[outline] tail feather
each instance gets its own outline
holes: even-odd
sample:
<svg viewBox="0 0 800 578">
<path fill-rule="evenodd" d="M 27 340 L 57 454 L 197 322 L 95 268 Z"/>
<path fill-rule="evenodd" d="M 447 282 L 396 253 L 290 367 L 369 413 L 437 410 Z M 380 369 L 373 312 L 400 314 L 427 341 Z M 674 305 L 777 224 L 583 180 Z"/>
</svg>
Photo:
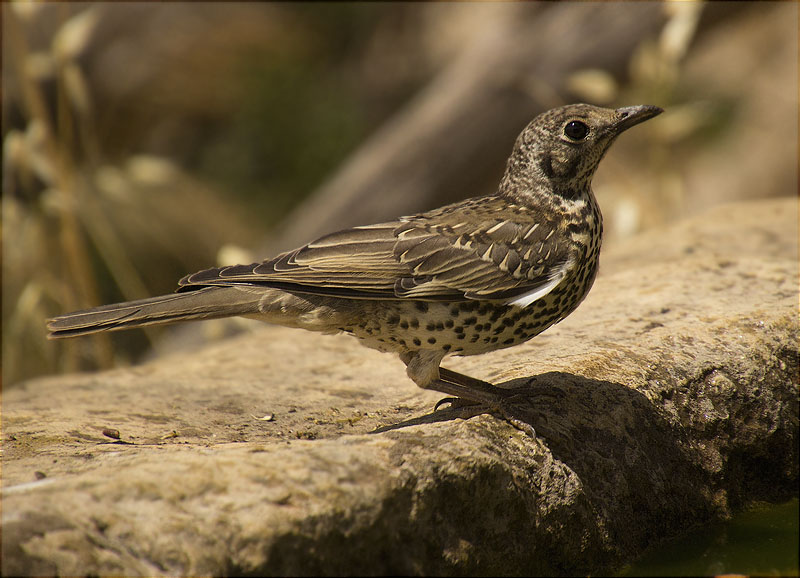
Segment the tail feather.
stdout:
<svg viewBox="0 0 800 578">
<path fill-rule="evenodd" d="M 50 331 L 49 339 L 70 337 L 104 331 L 112 331 L 128 329 L 133 327 L 192 320 L 209 319 L 258 313 L 259 295 L 231 287 L 205 287 L 197 290 L 108 305 L 86 310 L 76 311 L 48 320 L 47 326 Z"/>
</svg>

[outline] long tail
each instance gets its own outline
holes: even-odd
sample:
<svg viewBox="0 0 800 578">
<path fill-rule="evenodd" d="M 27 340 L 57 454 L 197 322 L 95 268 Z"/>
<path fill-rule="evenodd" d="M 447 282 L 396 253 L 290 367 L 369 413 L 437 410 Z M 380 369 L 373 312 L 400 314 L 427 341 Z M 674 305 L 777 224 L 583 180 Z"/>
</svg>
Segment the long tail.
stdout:
<svg viewBox="0 0 800 578">
<path fill-rule="evenodd" d="M 181 321 L 217 318 L 258 313 L 259 295 L 232 287 L 205 287 L 197 290 L 108 305 L 86 310 L 69 313 L 49 320 L 47 326 L 50 331 L 49 338 L 63 338 L 105 331 L 113 331 L 154 324 L 164 324 Z"/>
</svg>

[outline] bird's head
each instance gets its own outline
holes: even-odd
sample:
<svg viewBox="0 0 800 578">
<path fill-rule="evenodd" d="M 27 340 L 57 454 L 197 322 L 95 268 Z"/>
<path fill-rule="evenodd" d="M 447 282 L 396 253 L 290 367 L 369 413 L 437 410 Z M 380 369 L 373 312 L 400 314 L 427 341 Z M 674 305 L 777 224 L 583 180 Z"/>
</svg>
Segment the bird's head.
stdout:
<svg viewBox="0 0 800 578">
<path fill-rule="evenodd" d="M 519 135 L 508 163 L 506 173 L 501 184 L 501 193 L 516 196 L 532 193 L 556 194 L 566 198 L 572 198 L 589 190 L 591 180 L 600 161 L 617 136 L 629 128 L 660 114 L 663 109 L 650 105 L 642 105 L 613 109 L 603 108 L 585 104 L 574 104 L 553 109 L 539 115 Z"/>
</svg>

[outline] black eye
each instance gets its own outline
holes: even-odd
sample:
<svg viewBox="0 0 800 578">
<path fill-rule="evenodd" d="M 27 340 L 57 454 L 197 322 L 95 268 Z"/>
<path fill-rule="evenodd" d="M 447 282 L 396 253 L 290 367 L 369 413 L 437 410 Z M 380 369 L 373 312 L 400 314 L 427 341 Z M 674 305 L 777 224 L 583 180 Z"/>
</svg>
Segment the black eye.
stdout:
<svg viewBox="0 0 800 578">
<path fill-rule="evenodd" d="M 587 135 L 589 131 L 589 127 L 584 123 L 580 121 L 571 121 L 564 127 L 564 134 L 569 138 L 576 141 L 583 140 Z"/>
</svg>

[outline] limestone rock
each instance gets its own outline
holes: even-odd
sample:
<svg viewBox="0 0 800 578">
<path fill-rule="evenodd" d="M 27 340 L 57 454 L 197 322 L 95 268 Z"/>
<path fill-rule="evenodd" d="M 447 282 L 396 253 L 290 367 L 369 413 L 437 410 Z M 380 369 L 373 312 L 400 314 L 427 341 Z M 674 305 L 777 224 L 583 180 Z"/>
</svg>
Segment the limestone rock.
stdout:
<svg viewBox="0 0 800 578">
<path fill-rule="evenodd" d="M 3 574 L 269 574 L 595 574 L 611 571 L 658 542 L 757 500 L 781 500 L 798 494 L 798 282 L 796 198 L 726 206 L 674 226 L 649 233 L 605 252 L 598 281 L 584 304 L 571 317 L 525 345 L 479 357 L 448 360 L 448 367 L 519 390 L 513 414 L 535 428 L 535 438 L 493 415 L 457 420 L 446 410 L 430 413 L 439 396 L 411 384 L 398 360 L 360 347 L 354 340 L 255 324 L 249 333 L 188 354 L 171 355 L 140 366 L 89 375 L 67 375 L 32 381 L 3 394 Z"/>
</svg>

